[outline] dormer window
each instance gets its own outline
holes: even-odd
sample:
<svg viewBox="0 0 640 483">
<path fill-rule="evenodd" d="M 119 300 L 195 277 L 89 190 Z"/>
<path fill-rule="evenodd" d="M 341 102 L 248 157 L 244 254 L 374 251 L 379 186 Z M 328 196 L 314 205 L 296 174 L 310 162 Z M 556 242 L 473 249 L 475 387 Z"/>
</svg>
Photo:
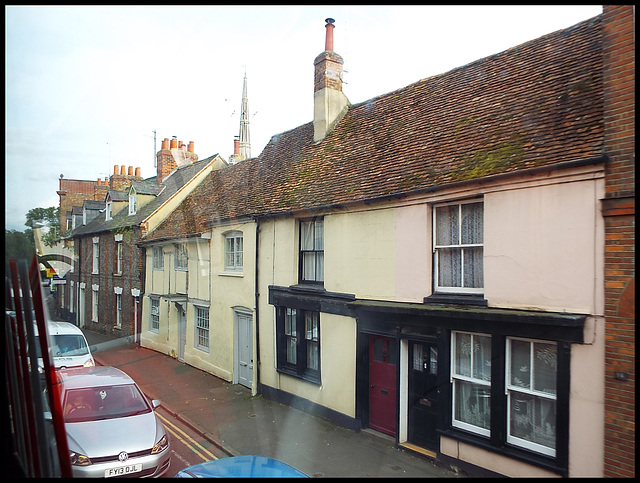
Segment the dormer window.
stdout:
<svg viewBox="0 0 640 483">
<path fill-rule="evenodd" d="M 105 216 L 105 220 L 108 221 L 112 219 L 112 211 L 113 207 L 111 199 L 106 202 Z"/>
<path fill-rule="evenodd" d="M 137 200 L 136 191 L 132 190 L 129 195 L 129 215 L 132 215 L 136 214 L 137 208 Z"/>
</svg>

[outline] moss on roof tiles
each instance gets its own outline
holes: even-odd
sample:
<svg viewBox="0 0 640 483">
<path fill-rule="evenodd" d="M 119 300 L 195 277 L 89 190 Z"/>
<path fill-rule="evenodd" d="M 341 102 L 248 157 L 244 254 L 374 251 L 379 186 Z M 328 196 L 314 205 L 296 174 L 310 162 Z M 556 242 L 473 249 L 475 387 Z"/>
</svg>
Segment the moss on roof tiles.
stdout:
<svg viewBox="0 0 640 483">
<path fill-rule="evenodd" d="M 453 182 L 470 181 L 491 175 L 600 156 L 603 144 L 601 24 L 599 16 L 564 30 L 558 31 L 493 55 L 351 106 L 343 118 L 321 142 L 314 142 L 312 122 L 273 136 L 258 157 L 215 171 L 188 197 L 188 206 L 197 211 L 193 221 L 182 224 L 191 234 L 204 231 L 213 222 L 234 217 L 272 215 L 391 196 L 399 196 Z M 181 236 L 171 215 L 147 240 L 159 236 Z"/>
</svg>

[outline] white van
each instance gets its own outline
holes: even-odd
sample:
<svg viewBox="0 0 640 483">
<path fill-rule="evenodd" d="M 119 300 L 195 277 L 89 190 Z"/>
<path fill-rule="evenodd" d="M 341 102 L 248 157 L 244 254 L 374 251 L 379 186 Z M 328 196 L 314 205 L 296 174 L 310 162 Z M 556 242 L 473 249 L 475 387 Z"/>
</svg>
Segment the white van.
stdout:
<svg viewBox="0 0 640 483">
<path fill-rule="evenodd" d="M 48 321 L 47 326 L 50 337 L 51 351 L 55 368 L 88 367 L 95 366 L 95 362 L 86 339 L 82 331 L 76 326 L 68 322 L 54 321 Z M 36 344 L 39 358 L 39 366 L 43 366 L 40 350 L 40 345 Z M 36 326 L 36 336 L 38 335 Z"/>
</svg>

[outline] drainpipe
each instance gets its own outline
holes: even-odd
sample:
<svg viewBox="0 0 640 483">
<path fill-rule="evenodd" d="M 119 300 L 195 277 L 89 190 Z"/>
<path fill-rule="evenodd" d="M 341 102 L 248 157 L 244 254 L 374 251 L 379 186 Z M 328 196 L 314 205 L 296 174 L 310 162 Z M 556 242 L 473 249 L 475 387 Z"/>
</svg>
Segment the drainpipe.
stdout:
<svg viewBox="0 0 640 483">
<path fill-rule="evenodd" d="M 255 302 L 255 311 L 256 355 L 256 361 L 255 365 L 256 369 L 256 395 L 260 395 L 260 353 L 259 330 L 259 287 L 258 283 L 259 247 L 260 218 L 254 218 L 256 225 L 255 252 L 255 280 L 254 284 Z"/>
</svg>

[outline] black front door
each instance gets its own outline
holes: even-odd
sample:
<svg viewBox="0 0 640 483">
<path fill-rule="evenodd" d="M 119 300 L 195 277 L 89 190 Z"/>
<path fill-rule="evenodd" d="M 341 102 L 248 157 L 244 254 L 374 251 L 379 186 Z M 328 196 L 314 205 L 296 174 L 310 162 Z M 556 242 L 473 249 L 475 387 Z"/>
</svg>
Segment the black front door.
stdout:
<svg viewBox="0 0 640 483">
<path fill-rule="evenodd" d="M 436 432 L 438 408 L 437 374 L 438 368 L 438 350 L 436 341 L 429 342 L 421 341 L 410 341 L 409 366 L 409 395 L 408 402 L 409 406 L 408 437 L 408 442 L 433 451 L 438 451 L 438 438 Z"/>
</svg>

